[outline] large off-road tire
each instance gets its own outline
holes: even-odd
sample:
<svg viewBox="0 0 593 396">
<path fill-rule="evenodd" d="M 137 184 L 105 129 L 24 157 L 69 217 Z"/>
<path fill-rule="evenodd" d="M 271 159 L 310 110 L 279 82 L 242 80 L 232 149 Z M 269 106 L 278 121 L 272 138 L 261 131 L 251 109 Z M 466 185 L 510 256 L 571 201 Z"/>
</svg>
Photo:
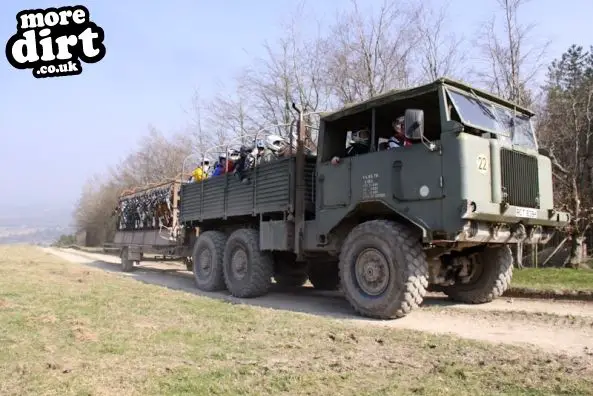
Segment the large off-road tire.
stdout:
<svg viewBox="0 0 593 396">
<path fill-rule="evenodd" d="M 349 234 L 344 243 L 340 255 L 339 270 L 341 286 L 347 299 L 356 311 L 365 316 L 381 319 L 393 319 L 405 316 L 422 303 L 428 284 L 429 268 L 420 238 L 410 227 L 392 221 L 382 220 L 371 220 L 356 226 Z"/>
<path fill-rule="evenodd" d="M 453 300 L 464 303 L 477 304 L 490 302 L 499 297 L 509 288 L 511 281 L 513 269 L 513 258 L 511 250 L 506 244 L 502 246 L 488 247 L 477 255 L 476 266 L 469 283 L 460 283 L 449 286 L 443 287 L 443 292 Z"/>
<path fill-rule="evenodd" d="M 121 268 L 123 272 L 132 272 L 134 269 L 134 261 L 128 259 L 128 248 L 123 248 L 120 255 L 121 261 Z"/>
<path fill-rule="evenodd" d="M 241 298 L 251 298 L 261 296 L 265 294 L 269 291 L 272 281 L 272 277 L 274 273 L 274 260 L 271 252 L 262 252 L 259 247 L 259 231 L 252 229 L 240 229 L 233 232 L 229 237 L 225 246 L 223 262 L 224 272 L 224 278 L 227 288 L 233 296 Z"/>
<path fill-rule="evenodd" d="M 274 275 L 275 282 L 280 286 L 287 287 L 298 287 L 303 285 L 307 282 L 308 278 L 307 273 L 300 273 L 286 274 L 278 273 Z"/>
<path fill-rule="evenodd" d="M 340 285 L 340 277 L 337 263 L 329 261 L 328 262 L 314 263 L 310 263 L 309 274 L 309 280 L 315 289 L 329 291 L 338 290 Z"/>
<path fill-rule="evenodd" d="M 225 290 L 225 285 L 223 271 L 223 260 L 224 250 L 227 239 L 226 235 L 222 232 L 218 231 L 208 231 L 201 233 L 194 246 L 192 254 L 192 269 L 197 288 L 204 291 L 220 291 Z"/>
</svg>

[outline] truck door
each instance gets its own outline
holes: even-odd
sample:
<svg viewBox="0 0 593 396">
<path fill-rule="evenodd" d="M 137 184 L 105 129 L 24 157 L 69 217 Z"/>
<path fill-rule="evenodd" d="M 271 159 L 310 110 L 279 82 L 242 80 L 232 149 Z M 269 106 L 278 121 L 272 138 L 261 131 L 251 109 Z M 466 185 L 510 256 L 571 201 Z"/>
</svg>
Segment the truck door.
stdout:
<svg viewBox="0 0 593 396">
<path fill-rule="evenodd" d="M 336 165 L 327 162 L 319 165 L 317 179 L 317 191 L 319 191 L 319 200 L 318 209 L 322 210 L 325 209 L 345 207 L 350 206 L 351 196 L 351 178 L 350 176 L 352 163 L 350 158 L 341 158 L 340 163 Z"/>
</svg>

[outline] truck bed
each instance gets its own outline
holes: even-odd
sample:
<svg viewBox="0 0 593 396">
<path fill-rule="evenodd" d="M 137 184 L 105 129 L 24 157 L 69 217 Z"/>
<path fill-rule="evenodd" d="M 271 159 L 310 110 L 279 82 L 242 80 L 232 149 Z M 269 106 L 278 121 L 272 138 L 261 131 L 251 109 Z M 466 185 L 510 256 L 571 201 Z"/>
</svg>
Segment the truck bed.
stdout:
<svg viewBox="0 0 593 396">
<path fill-rule="evenodd" d="M 295 186 L 295 173 L 296 157 L 291 157 L 260 165 L 246 172 L 247 177 L 251 180 L 248 184 L 242 184 L 234 174 L 221 175 L 213 177 L 202 182 L 188 183 L 181 186 L 180 199 L 180 218 L 182 223 L 195 222 L 217 219 L 225 219 L 231 217 L 285 212 L 294 208 Z M 314 211 L 316 157 L 307 157 L 305 169 L 306 188 L 305 193 L 305 203 L 306 211 L 313 213 Z"/>
</svg>

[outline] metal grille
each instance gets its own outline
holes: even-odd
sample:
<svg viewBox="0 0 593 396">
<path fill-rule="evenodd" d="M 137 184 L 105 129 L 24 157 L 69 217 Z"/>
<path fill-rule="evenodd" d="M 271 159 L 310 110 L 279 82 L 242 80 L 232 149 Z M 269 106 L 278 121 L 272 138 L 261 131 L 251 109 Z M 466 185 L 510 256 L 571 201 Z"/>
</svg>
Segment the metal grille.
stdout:
<svg viewBox="0 0 593 396">
<path fill-rule="evenodd" d="M 502 148 L 501 151 L 501 170 L 503 198 L 508 204 L 518 206 L 533 208 L 539 208 L 539 188 L 538 167 L 537 158 L 523 153 Z"/>
</svg>

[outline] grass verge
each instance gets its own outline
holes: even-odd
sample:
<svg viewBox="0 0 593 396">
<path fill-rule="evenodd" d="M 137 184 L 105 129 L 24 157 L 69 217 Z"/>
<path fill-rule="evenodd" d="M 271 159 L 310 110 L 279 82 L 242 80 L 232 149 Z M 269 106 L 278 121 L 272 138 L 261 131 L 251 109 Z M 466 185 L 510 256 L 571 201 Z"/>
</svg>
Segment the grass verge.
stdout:
<svg viewBox="0 0 593 396">
<path fill-rule="evenodd" d="M 36 248 L 0 246 L 0 395 L 45 394 L 74 395 L 226 395 L 329 394 L 334 395 L 413 394 L 417 395 L 558 394 L 572 395 L 593 393 L 593 368 L 584 360 L 548 355 L 534 350 L 487 344 L 380 327 L 355 325 L 315 316 L 233 304 L 141 283 L 132 279 L 65 262 Z"/>
<path fill-rule="evenodd" d="M 528 288 L 549 291 L 560 291 L 564 290 L 585 291 L 593 292 L 593 270 L 581 269 L 557 268 L 525 268 L 521 269 L 517 269 L 513 272 L 512 287 L 519 288 Z"/>
</svg>

